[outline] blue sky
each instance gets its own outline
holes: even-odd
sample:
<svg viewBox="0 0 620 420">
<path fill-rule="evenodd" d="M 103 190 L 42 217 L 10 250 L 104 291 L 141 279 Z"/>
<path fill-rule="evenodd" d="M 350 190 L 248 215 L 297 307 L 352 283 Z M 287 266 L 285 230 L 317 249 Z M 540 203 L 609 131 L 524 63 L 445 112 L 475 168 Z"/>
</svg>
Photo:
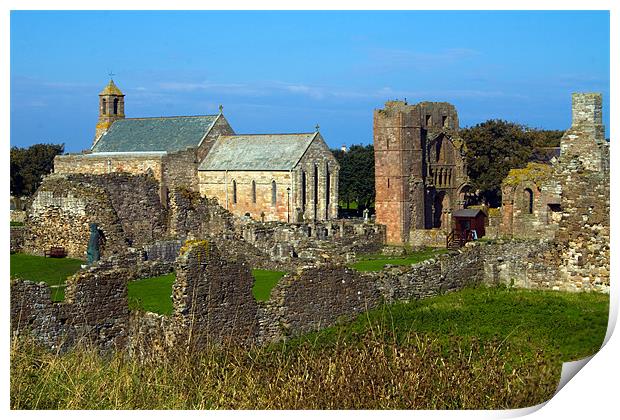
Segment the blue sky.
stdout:
<svg viewBox="0 0 620 420">
<path fill-rule="evenodd" d="M 67 151 L 78 151 L 90 147 L 97 119 L 98 94 L 113 71 L 116 84 L 126 93 L 125 108 L 127 117 L 214 114 L 222 103 L 227 118 L 237 133 L 290 132 L 310 132 L 317 123 L 330 146 L 372 142 L 372 112 L 387 100 L 405 98 L 411 103 L 428 100 L 452 102 L 458 109 L 461 126 L 469 126 L 495 117 L 542 128 L 564 129 L 570 126 L 570 93 L 576 91 L 595 91 L 604 93 L 604 123 L 609 127 L 609 12 L 578 11 L 486 12 L 482 11 L 340 12 L 92 12 L 47 12 L 15 11 L 11 12 L 11 146 L 25 146 L 41 142 L 65 143 Z"/>
</svg>

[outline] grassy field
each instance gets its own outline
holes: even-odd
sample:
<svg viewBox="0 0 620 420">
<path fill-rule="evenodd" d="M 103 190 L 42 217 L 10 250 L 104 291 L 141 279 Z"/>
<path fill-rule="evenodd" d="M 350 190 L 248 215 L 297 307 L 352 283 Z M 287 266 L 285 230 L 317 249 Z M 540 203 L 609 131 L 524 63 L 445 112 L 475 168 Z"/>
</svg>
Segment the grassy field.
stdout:
<svg viewBox="0 0 620 420">
<path fill-rule="evenodd" d="M 133 281 L 128 283 L 128 300 L 130 308 L 134 310 L 138 309 L 152 312 L 164 315 L 170 315 L 172 312 L 172 285 L 175 279 L 175 274 L 173 273 L 167 275 Z M 271 290 L 279 280 L 285 273 L 284 272 L 254 269 L 252 273 L 255 278 L 255 282 L 252 289 L 255 299 L 263 301 L 268 300 Z"/>
<path fill-rule="evenodd" d="M 351 267 L 359 271 L 379 271 L 383 269 L 386 264 L 399 265 L 411 265 L 447 252 L 445 249 L 435 249 L 429 248 L 425 250 L 410 253 L 404 256 L 399 256 L 369 255 L 361 255 L 356 262 L 350 265 Z"/>
<path fill-rule="evenodd" d="M 606 332 L 609 307 L 609 295 L 595 293 L 576 293 L 499 288 L 489 288 L 482 286 L 432 298 L 406 303 L 398 303 L 368 312 L 351 323 L 324 329 L 319 332 L 305 336 L 302 340 L 308 340 L 321 345 L 328 345 L 341 339 L 353 342 L 359 337 L 370 332 L 385 340 L 406 341 L 413 332 L 434 337 L 449 350 L 451 338 L 458 337 L 466 342 L 498 340 L 520 350 L 518 354 L 533 356 L 539 351 L 552 358 L 563 361 L 575 360 L 593 354 L 600 348 Z"/>
<path fill-rule="evenodd" d="M 357 409 L 395 408 L 428 409 L 514 408 L 535 405 L 551 397 L 558 383 L 562 361 L 576 359 L 596 352 L 604 337 L 608 313 L 608 295 L 576 294 L 478 287 L 422 301 L 387 306 L 362 315 L 352 322 L 271 346 L 243 349 L 229 345 L 209 348 L 199 352 L 178 351 L 167 355 L 141 361 L 118 354 L 102 358 L 95 350 L 82 349 L 60 356 L 40 350 L 27 341 L 14 341 L 11 351 L 11 409 L 24 409 Z"/>
<path fill-rule="evenodd" d="M 173 307 L 172 302 L 172 286 L 175 280 L 175 273 L 166 274 L 166 275 L 150 278 L 137 280 L 129 282 L 127 286 L 128 292 L 128 302 L 130 309 L 136 310 L 137 309 L 148 311 L 164 315 L 171 315 Z"/>
<path fill-rule="evenodd" d="M 80 260 L 67 258 L 48 258 L 37 256 L 17 253 L 10 255 L 10 276 L 13 277 L 39 282 L 44 282 L 52 286 L 52 301 L 60 301 L 64 300 L 64 285 L 67 278 L 79 270 L 81 265 L 86 262 Z"/>
<path fill-rule="evenodd" d="M 254 296 L 256 300 L 261 301 L 267 301 L 270 296 L 271 290 L 286 273 L 279 271 L 274 271 L 258 269 L 253 269 L 252 273 L 255 279 L 255 281 L 252 290 Z"/>
</svg>

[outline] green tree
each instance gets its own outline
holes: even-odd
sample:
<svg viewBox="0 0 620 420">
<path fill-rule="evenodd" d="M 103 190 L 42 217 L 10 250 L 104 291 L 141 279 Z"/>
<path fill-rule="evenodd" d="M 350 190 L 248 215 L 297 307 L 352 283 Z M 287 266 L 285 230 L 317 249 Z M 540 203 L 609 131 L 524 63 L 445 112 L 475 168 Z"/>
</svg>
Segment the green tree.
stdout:
<svg viewBox="0 0 620 420">
<path fill-rule="evenodd" d="M 501 182 L 512 168 L 525 167 L 532 154 L 532 136 L 528 135 L 524 126 L 501 120 L 490 120 L 472 127 L 460 130 L 460 134 L 464 140 L 467 148 L 466 155 L 469 176 L 474 189 L 479 191 L 480 198 L 491 206 L 495 207 L 501 205 Z"/>
<path fill-rule="evenodd" d="M 464 139 L 467 151 L 466 156 L 469 176 L 474 189 L 479 191 L 480 198 L 490 205 L 495 207 L 501 205 L 501 183 L 511 169 L 525 167 L 529 161 L 548 161 L 548 149 L 558 147 L 562 136 L 564 132 L 560 130 L 548 130 L 534 129 L 515 123 L 499 120 L 489 120 L 474 126 L 460 130 L 460 135 Z"/>
<path fill-rule="evenodd" d="M 347 203 L 347 209 L 351 203 L 356 202 L 359 208 L 368 208 L 374 206 L 375 191 L 374 170 L 374 149 L 373 145 L 360 145 L 352 145 L 346 153 L 341 150 L 332 150 L 332 152 L 340 164 L 339 183 L 339 197 L 341 201 Z"/>
<path fill-rule="evenodd" d="M 53 168 L 53 161 L 55 156 L 64 152 L 64 144 L 36 144 L 26 148 L 12 147 L 10 153 L 10 186 L 11 194 L 17 196 L 29 196 L 33 194 L 40 184 L 43 176 L 50 173 Z"/>
</svg>

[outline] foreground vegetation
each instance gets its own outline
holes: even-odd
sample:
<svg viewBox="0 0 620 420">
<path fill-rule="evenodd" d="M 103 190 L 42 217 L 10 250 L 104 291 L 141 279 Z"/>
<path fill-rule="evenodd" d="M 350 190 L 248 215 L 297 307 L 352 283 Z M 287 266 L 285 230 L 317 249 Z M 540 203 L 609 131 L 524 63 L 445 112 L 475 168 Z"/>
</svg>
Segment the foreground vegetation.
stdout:
<svg viewBox="0 0 620 420">
<path fill-rule="evenodd" d="M 414 408 L 515 408 L 537 404 L 551 397 L 558 383 L 562 361 L 576 359 L 596 352 L 603 340 L 607 321 L 608 296 L 597 294 L 575 294 L 480 287 L 422 301 L 386 306 L 362 315 L 354 321 L 286 342 L 249 350 L 230 345 L 215 347 L 196 352 L 179 349 L 172 354 L 140 360 L 130 359 L 121 353 L 103 357 L 91 349 L 81 349 L 59 356 L 38 349 L 29 341 L 14 341 L 11 350 L 11 409 L 196 409 L 219 408 L 239 409 Z"/>
<path fill-rule="evenodd" d="M 10 274 L 11 278 L 17 278 L 39 282 L 44 282 L 51 286 L 52 290 L 52 301 L 60 301 L 64 300 L 64 287 L 67 278 L 79 270 L 84 261 L 76 259 L 66 258 L 48 258 L 32 255 L 18 253 L 10 255 Z"/>
</svg>

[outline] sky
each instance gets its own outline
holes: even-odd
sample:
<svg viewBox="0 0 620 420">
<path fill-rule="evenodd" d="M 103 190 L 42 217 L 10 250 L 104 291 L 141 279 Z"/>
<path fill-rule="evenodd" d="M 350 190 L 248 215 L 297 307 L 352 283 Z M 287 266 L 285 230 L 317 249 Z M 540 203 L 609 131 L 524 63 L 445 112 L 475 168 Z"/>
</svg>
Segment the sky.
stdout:
<svg viewBox="0 0 620 420">
<path fill-rule="evenodd" d="M 98 94 L 112 75 L 116 84 L 125 94 L 125 114 L 131 117 L 217 114 L 219 104 L 236 133 L 313 132 L 317 123 L 329 147 L 372 143 L 372 113 L 388 100 L 405 99 L 410 103 L 425 101 L 447 101 L 456 106 L 462 128 L 493 119 L 504 119 L 537 128 L 566 129 L 571 125 L 571 92 L 603 92 L 604 120 L 609 135 L 610 28 L 608 11 L 397 11 L 290 12 L 146 11 L 12 11 L 10 32 L 11 146 L 25 147 L 37 143 L 64 143 L 67 152 L 77 152 L 91 147 L 98 115 Z"/>
</svg>

